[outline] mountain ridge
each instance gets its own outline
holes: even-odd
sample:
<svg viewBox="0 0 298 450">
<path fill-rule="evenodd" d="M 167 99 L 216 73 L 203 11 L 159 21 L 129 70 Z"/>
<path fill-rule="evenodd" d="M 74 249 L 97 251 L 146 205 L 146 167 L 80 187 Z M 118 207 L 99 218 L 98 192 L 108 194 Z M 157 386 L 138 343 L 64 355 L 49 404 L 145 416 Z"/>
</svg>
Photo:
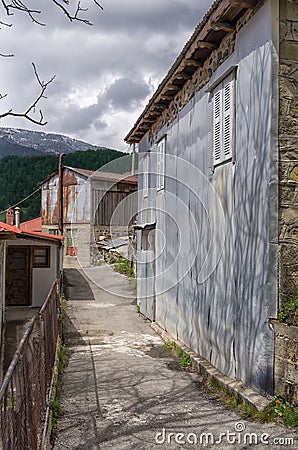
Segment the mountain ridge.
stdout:
<svg viewBox="0 0 298 450">
<path fill-rule="evenodd" d="M 96 146 L 83 141 L 72 138 L 62 134 L 54 133 L 49 133 L 41 131 L 35 131 L 17 128 L 0 127 L 0 158 L 11 155 L 24 157 L 25 156 L 32 156 L 53 155 L 61 153 L 69 154 L 77 151 L 96 150 L 101 149 L 105 150 L 108 148 L 104 146 Z"/>
</svg>

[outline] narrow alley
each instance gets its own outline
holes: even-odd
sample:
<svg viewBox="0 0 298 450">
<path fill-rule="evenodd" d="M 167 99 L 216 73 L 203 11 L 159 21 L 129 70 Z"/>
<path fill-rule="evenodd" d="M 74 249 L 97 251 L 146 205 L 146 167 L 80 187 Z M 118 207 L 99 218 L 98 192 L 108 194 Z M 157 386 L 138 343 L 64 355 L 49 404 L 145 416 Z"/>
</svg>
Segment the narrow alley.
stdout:
<svg viewBox="0 0 298 450">
<path fill-rule="evenodd" d="M 59 422 L 54 449 L 91 450 L 100 449 L 133 450 L 160 448 L 167 449 L 215 448 L 226 449 L 268 448 L 269 443 L 277 448 L 296 448 L 296 444 L 282 445 L 295 434 L 290 429 L 274 424 L 262 424 L 245 420 L 235 413 L 225 408 L 209 396 L 204 387 L 202 378 L 198 373 L 183 370 L 163 347 L 163 342 L 143 317 L 137 313 L 135 297 L 129 280 L 106 265 L 86 269 L 85 273 L 73 264 L 65 270 L 65 282 L 67 290 L 67 314 L 65 326 L 65 343 L 69 350 L 69 362 L 64 374 L 62 398 L 63 414 Z"/>
</svg>

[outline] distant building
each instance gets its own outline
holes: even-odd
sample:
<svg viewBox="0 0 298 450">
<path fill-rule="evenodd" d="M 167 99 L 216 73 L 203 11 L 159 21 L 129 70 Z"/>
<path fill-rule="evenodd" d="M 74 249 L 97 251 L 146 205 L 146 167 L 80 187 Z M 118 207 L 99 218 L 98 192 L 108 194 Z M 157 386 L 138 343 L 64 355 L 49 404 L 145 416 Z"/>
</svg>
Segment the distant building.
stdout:
<svg viewBox="0 0 298 450">
<path fill-rule="evenodd" d="M 42 188 L 42 231 L 52 234 L 59 234 L 62 227 L 65 240 L 65 253 L 70 256 L 78 256 L 81 265 L 89 267 L 91 260 L 92 247 L 101 236 L 116 235 L 122 235 L 126 233 L 133 220 L 137 207 L 137 195 L 130 195 L 137 191 L 137 177 L 132 175 L 88 170 L 63 166 L 62 173 L 63 185 L 61 193 L 58 170 L 51 174 L 40 183 Z"/>
</svg>

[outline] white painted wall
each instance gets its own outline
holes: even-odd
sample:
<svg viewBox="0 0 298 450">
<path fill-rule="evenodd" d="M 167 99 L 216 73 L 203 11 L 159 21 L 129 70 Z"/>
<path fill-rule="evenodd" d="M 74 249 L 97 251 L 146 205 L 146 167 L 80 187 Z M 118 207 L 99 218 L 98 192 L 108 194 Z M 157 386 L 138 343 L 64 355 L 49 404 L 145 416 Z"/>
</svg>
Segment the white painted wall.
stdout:
<svg viewBox="0 0 298 450">
<path fill-rule="evenodd" d="M 32 273 L 32 306 L 42 306 L 42 305 L 48 294 L 54 281 L 55 281 L 58 275 L 57 272 L 57 255 L 58 247 L 52 244 L 51 247 L 50 264 L 50 268 L 33 268 Z"/>
<path fill-rule="evenodd" d="M 51 246 L 50 261 L 50 268 L 32 268 L 32 301 L 31 306 L 34 307 L 42 306 L 50 290 L 52 285 L 55 280 L 59 275 L 58 258 L 61 259 L 59 254 L 60 250 L 59 245 L 53 242 L 32 240 L 12 240 L 7 242 L 7 246 Z"/>
</svg>

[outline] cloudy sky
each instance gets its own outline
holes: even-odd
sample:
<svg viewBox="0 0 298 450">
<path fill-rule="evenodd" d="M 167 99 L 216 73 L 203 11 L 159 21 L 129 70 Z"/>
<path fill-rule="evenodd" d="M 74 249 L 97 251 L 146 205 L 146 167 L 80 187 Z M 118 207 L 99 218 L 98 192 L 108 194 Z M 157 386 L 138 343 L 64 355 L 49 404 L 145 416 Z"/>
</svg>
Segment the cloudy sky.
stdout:
<svg viewBox="0 0 298 450">
<path fill-rule="evenodd" d="M 55 75 L 55 79 L 46 92 L 47 98 L 39 104 L 48 123 L 44 128 L 37 127 L 22 119 L 7 118 L 0 121 L 0 126 L 7 126 L 59 133 L 83 140 L 90 143 L 124 150 L 128 149 L 123 140 L 135 122 L 160 82 L 167 72 L 198 23 L 211 4 L 211 0 L 101 0 L 103 11 L 95 7 L 91 0 L 83 0 L 81 5 L 90 7 L 84 16 L 94 22 L 92 27 L 79 23 L 70 23 L 65 16 L 51 1 L 26 0 L 28 5 L 46 4 L 42 14 L 37 16 L 46 26 L 35 25 L 24 13 L 15 12 L 14 16 L 6 18 L 4 10 L 1 10 L 0 20 L 11 21 L 12 27 L 1 26 L 1 53 L 13 53 L 15 58 L 0 58 L 1 74 L 0 93 L 8 95 L 0 101 L 0 113 L 12 108 L 17 112 L 22 112 L 35 98 L 39 91 L 30 63 L 35 62 L 41 79 L 46 81 Z"/>
</svg>

